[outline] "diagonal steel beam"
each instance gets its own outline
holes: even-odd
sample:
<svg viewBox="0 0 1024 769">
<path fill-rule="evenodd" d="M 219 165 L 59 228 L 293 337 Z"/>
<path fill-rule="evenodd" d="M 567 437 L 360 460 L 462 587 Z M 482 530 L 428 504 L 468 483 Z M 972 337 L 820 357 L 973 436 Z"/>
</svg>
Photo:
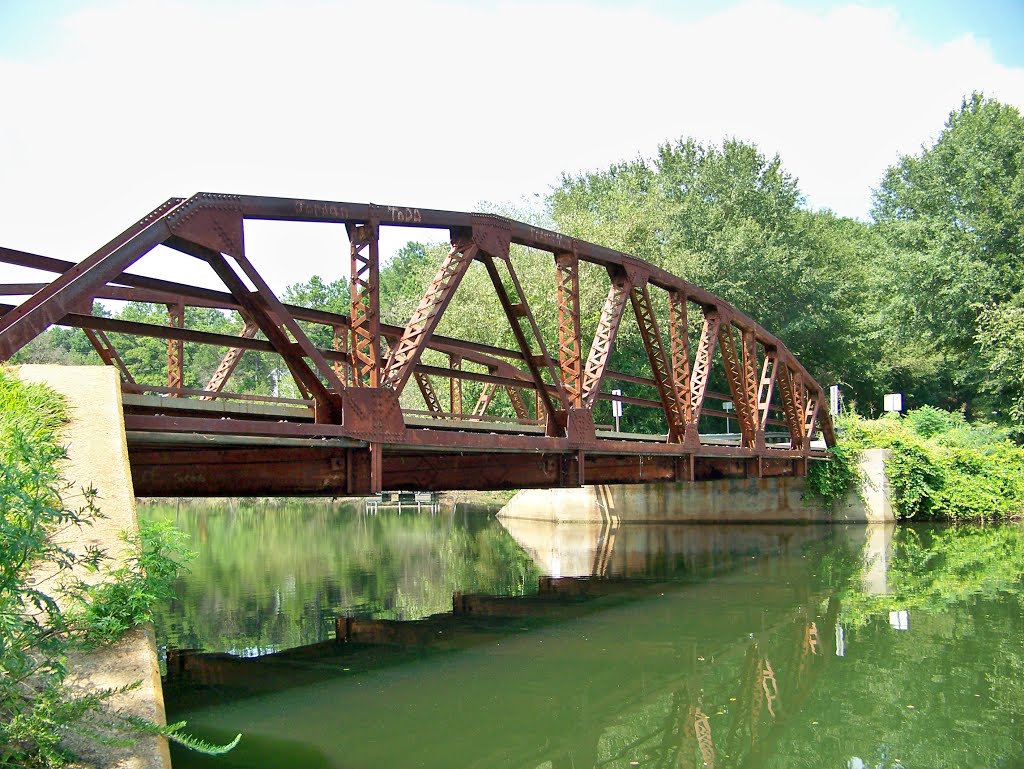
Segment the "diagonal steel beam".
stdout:
<svg viewBox="0 0 1024 769">
<path fill-rule="evenodd" d="M 505 387 L 514 411 L 518 419 L 525 420 L 531 419 L 519 388 L 510 386 Z"/>
<path fill-rule="evenodd" d="M 539 356 L 533 356 L 533 360 L 542 362 L 545 364 L 559 400 L 559 406 L 563 411 L 569 407 L 568 399 L 562 386 L 558 367 L 548 353 L 539 327 L 529 306 L 526 294 L 514 269 L 511 257 L 503 259 L 514 288 L 518 295 L 521 307 L 521 316 L 525 318 L 531 330 L 539 352 Z M 527 349 L 522 352 L 527 356 Z"/>
<path fill-rule="evenodd" d="M 244 354 L 245 348 L 232 347 L 225 354 L 207 384 L 205 390 L 216 393 L 222 391 Z M 243 339 L 253 339 L 259 330 L 259 326 L 247 318 L 239 336 Z M 200 400 L 214 400 L 217 395 L 203 395 Z"/>
<path fill-rule="evenodd" d="M 103 330 L 95 330 L 87 328 L 83 330 L 88 340 L 105 364 L 116 368 L 119 372 L 124 383 L 128 385 L 133 385 L 137 383 L 121 357 Z"/>
<path fill-rule="evenodd" d="M 721 322 L 717 309 L 706 307 L 702 331 L 695 358 L 691 378 L 691 398 L 692 410 L 690 418 L 686 425 L 684 444 L 692 446 L 700 445 L 699 422 L 707 389 L 718 330 Z"/>
<path fill-rule="evenodd" d="M 335 380 L 337 379 L 326 360 L 311 344 L 300 329 L 295 328 L 310 350 L 305 350 L 297 336 L 294 344 L 280 322 L 264 302 L 263 291 L 251 292 L 222 254 L 209 248 L 174 238 L 168 245 L 206 260 L 230 292 L 263 333 L 276 352 L 280 354 L 300 389 L 317 403 L 317 422 L 342 423 L 341 401 L 338 393 L 329 391 L 306 363 L 302 354 L 312 351 Z"/>
<path fill-rule="evenodd" d="M 10 311 L 0 316 L 0 361 L 6 360 L 26 344 L 68 313 L 74 312 L 90 302 L 97 291 L 144 255 L 163 242 L 170 234 L 163 216 L 182 201 L 171 199 L 85 259 L 64 272 L 60 276 Z"/>
<path fill-rule="evenodd" d="M 602 309 L 601 315 L 592 345 L 584 368 L 581 400 L 584 408 L 592 409 L 599 393 L 608 365 L 623 312 L 632 286 L 626 272 L 620 268 L 608 268 L 611 282 L 608 295 Z"/>
<path fill-rule="evenodd" d="M 382 385 L 400 395 L 427 345 L 443 314 L 472 261 L 481 251 L 469 232 L 453 231 L 451 249 L 417 307 L 397 344 L 393 347 L 381 380 Z"/>
<path fill-rule="evenodd" d="M 506 289 L 493 258 L 485 254 L 481 258 L 490 278 L 497 296 L 535 384 L 538 402 L 537 415 L 539 420 L 541 407 L 549 415 L 554 415 L 557 409 L 542 375 L 541 365 L 545 365 L 557 388 L 558 379 L 553 362 L 548 355 L 520 284 L 509 259 L 504 260 L 519 302 L 514 302 Z M 526 318 L 540 350 L 540 355 L 534 355 L 529 339 L 519 322 L 520 318 Z M 563 410 L 566 405 L 565 394 L 558 388 Z"/>
<path fill-rule="evenodd" d="M 340 394 L 346 389 L 331 365 L 307 336 L 296 320 L 283 305 L 246 257 L 242 251 L 231 256 L 255 288 L 258 301 L 269 313 L 271 318 L 291 335 L 300 351 L 315 367 L 318 373 L 336 393 Z"/>
<path fill-rule="evenodd" d="M 443 410 L 436 392 L 433 387 L 430 377 L 422 372 L 414 371 L 414 378 L 423 397 L 428 410 L 433 414 L 442 414 Z"/>
<path fill-rule="evenodd" d="M 803 432 L 806 442 L 805 447 L 808 447 L 813 437 L 817 416 L 819 411 L 820 403 L 816 394 L 807 391 L 803 416 Z"/>
<path fill-rule="evenodd" d="M 485 415 L 495 394 L 497 385 L 492 382 L 487 382 L 482 385 L 480 394 L 473 408 L 472 413 L 475 417 L 481 417 Z M 497 369 L 491 366 L 488 370 L 491 375 L 497 374 Z"/>
<path fill-rule="evenodd" d="M 668 426 L 668 442 L 681 442 L 685 432 L 685 424 L 682 412 L 676 399 L 669 365 L 646 283 L 634 284 L 629 295 L 651 370 Z"/>
</svg>

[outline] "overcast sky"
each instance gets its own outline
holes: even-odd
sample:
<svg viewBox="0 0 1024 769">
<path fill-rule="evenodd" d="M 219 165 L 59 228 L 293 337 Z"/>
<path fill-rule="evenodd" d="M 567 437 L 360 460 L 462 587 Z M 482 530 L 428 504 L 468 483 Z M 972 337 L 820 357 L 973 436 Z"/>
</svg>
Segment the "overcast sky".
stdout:
<svg viewBox="0 0 1024 769">
<path fill-rule="evenodd" d="M 0 1 L 0 244 L 77 261 L 166 198 L 204 190 L 472 210 L 482 201 L 513 202 L 547 194 L 563 173 L 603 168 L 616 161 L 651 155 L 659 143 L 688 135 L 712 144 L 731 136 L 755 143 L 767 154 L 779 153 L 811 205 L 866 220 L 874 187 L 889 164 L 933 141 L 948 115 L 974 89 L 1024 109 L 1024 1 L 962 3 L 662 2 L 280 2 L 188 0 Z M 347 244 L 339 227 L 258 224 L 245 232 L 251 256 L 276 290 L 317 273 L 333 280 L 347 272 Z M 171 264 L 148 257 L 138 271 L 200 279 L 186 256 Z M 0 281 L 25 278 L 0 264 Z"/>
</svg>

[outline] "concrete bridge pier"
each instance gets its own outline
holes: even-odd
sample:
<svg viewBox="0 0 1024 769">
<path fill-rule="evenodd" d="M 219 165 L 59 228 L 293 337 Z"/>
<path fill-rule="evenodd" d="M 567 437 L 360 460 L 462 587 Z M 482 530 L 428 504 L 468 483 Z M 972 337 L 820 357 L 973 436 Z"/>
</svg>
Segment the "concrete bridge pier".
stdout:
<svg viewBox="0 0 1024 769">
<path fill-rule="evenodd" d="M 638 484 L 600 484 L 576 488 L 528 489 L 520 491 L 499 513 L 500 518 L 537 520 L 558 523 L 599 523 L 610 520 L 636 523 L 882 523 L 894 521 L 884 469 L 886 452 L 882 450 L 864 451 L 861 463 L 862 485 L 831 509 L 820 499 L 806 497 L 806 478 L 787 476 L 756 478 L 733 478 L 694 482 Z"/>
</svg>

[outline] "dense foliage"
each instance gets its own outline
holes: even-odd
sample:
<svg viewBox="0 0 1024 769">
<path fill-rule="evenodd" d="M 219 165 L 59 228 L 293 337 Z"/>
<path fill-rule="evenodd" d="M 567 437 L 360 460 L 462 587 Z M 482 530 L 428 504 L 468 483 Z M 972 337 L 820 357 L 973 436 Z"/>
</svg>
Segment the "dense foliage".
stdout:
<svg viewBox="0 0 1024 769">
<path fill-rule="evenodd" d="M 1003 408 L 1000 395 L 1020 390 L 1019 369 L 992 365 L 1004 342 L 1005 323 L 1015 324 L 1017 337 L 1024 332 L 1019 317 L 998 312 L 1024 289 L 1024 272 L 1019 268 L 1024 250 L 1024 120 L 1018 110 L 976 93 L 964 101 L 959 111 L 952 113 L 937 141 L 918 156 L 906 156 L 888 170 L 876 194 L 873 215 L 878 229 L 892 248 L 892 258 L 885 263 L 887 318 L 894 349 L 911 342 L 918 350 L 917 365 L 934 373 L 916 383 L 919 394 L 935 405 Z M 997 397 L 988 402 L 976 394 L 981 387 Z M 985 324 L 978 321 L 985 310 L 996 311 Z"/>
<path fill-rule="evenodd" d="M 181 724 L 163 727 L 119 714 L 107 705 L 120 690 L 76 691 L 67 684 L 68 654 L 112 643 L 128 629 L 151 620 L 154 605 L 170 597 L 171 582 L 185 555 L 178 532 L 166 525 L 144 526 L 137 535 L 124 537 L 125 553 L 114 555 L 90 547 L 80 552 L 73 546 L 75 530 L 101 517 L 93 491 L 71 489 L 61 477 L 58 464 L 65 455 L 57 434 L 67 415 L 60 397 L 40 385 L 28 385 L 0 369 L 0 637 L 0 766 L 59 767 L 74 759 L 63 742 L 70 734 L 117 745 L 141 732 L 154 732 L 187 742 L 191 739 L 178 734 Z"/>
<path fill-rule="evenodd" d="M 984 423 L 967 423 L 960 412 L 947 412 L 930 406 L 908 412 L 907 417 L 887 416 L 873 421 L 848 414 L 838 420 L 842 449 L 848 456 L 863 448 L 882 448 L 891 450 L 885 467 L 894 510 L 898 518 L 925 520 L 1004 520 L 1024 517 L 1024 449 L 1009 439 L 1009 430 Z"/>
<path fill-rule="evenodd" d="M 810 498 L 817 497 L 825 501 L 828 505 L 833 506 L 843 501 L 851 491 L 856 489 L 861 477 L 859 466 L 861 450 L 844 442 L 837 445 L 829 450 L 829 461 L 816 461 L 811 463 L 806 480 L 805 497 Z"/>
</svg>

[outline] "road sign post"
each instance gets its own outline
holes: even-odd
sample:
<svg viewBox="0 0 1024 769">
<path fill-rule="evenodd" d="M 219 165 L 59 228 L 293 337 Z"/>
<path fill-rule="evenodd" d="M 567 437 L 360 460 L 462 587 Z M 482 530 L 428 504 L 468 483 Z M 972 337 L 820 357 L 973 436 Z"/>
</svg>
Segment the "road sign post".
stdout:
<svg viewBox="0 0 1024 769">
<path fill-rule="evenodd" d="M 615 431 L 617 434 L 620 430 L 620 422 L 623 412 L 623 406 L 622 401 L 616 398 L 613 398 L 612 405 L 613 416 L 615 421 Z M 613 396 L 621 396 L 623 392 L 619 389 L 613 389 L 611 392 Z"/>
</svg>

